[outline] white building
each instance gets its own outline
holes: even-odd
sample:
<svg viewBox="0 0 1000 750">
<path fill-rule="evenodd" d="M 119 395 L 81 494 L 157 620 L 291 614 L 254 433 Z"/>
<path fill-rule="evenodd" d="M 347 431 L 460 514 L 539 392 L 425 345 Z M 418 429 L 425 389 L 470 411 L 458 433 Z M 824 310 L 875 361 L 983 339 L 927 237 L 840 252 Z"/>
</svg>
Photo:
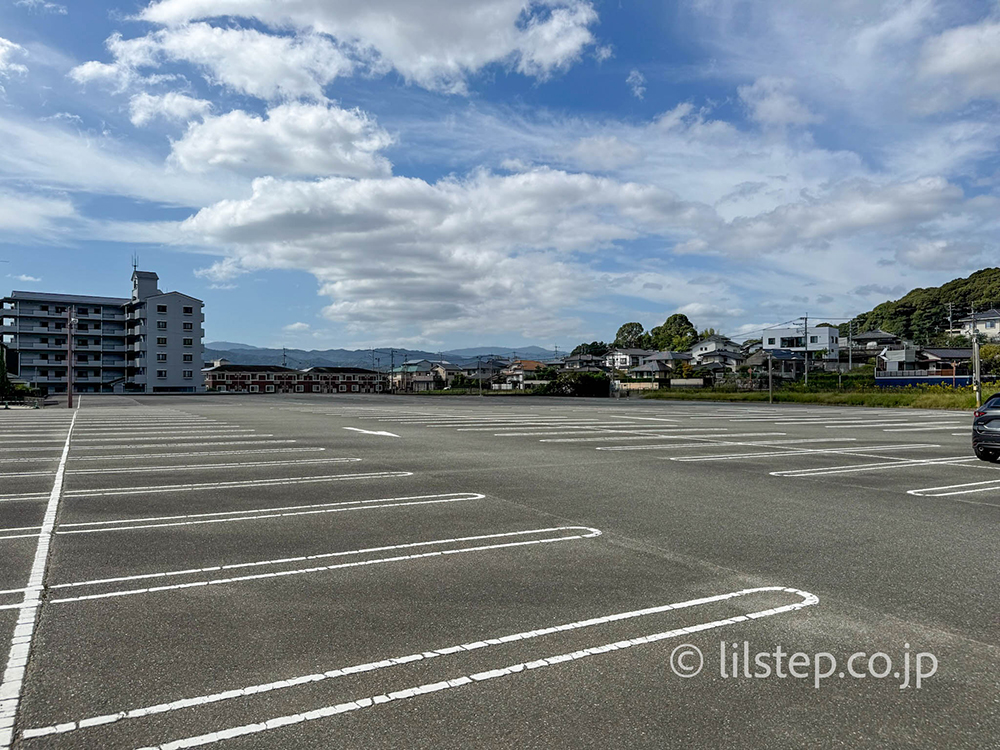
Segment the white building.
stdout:
<svg viewBox="0 0 1000 750">
<path fill-rule="evenodd" d="M 959 319 L 953 332 L 972 337 L 973 330 L 980 335 L 991 341 L 996 340 L 1000 333 L 1000 312 L 996 308 L 976 313 L 975 320 L 974 326 L 972 315 Z"/>
<path fill-rule="evenodd" d="M 645 358 L 650 355 L 656 353 L 655 350 L 649 350 L 634 348 L 612 348 L 605 356 L 604 361 L 605 367 L 621 370 L 627 370 L 642 364 Z"/>
<path fill-rule="evenodd" d="M 131 392 L 197 392 L 203 390 L 201 374 L 204 330 L 203 302 L 177 292 L 162 293 L 158 288 L 156 273 L 134 271 L 132 298 L 123 298 L 16 291 L 3 299 L 0 311 L 0 334 L 11 355 L 7 368 L 27 383 L 51 393 L 65 393 L 71 378 L 74 393 Z"/>
<path fill-rule="evenodd" d="M 810 352 L 810 359 L 821 359 L 835 360 L 839 359 L 840 341 L 838 328 L 825 326 L 809 327 L 807 332 L 803 326 L 796 327 L 769 329 L 764 331 L 763 342 L 764 350 L 782 349 L 797 352 Z"/>
<path fill-rule="evenodd" d="M 744 359 L 740 344 L 733 341 L 723 336 L 711 335 L 695 344 L 690 351 L 692 366 L 705 365 L 713 363 L 721 364 L 731 371 L 736 371 Z"/>
</svg>

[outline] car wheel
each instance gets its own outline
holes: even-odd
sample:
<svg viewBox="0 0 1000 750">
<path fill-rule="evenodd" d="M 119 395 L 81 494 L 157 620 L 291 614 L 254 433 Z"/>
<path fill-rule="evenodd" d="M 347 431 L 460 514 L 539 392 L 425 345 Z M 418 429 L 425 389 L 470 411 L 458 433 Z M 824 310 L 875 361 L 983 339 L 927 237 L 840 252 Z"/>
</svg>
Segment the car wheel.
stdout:
<svg viewBox="0 0 1000 750">
<path fill-rule="evenodd" d="M 985 461 L 996 462 L 1000 459 L 1000 454 L 997 450 L 980 446 L 975 446 L 975 455 L 981 460 Z"/>
</svg>

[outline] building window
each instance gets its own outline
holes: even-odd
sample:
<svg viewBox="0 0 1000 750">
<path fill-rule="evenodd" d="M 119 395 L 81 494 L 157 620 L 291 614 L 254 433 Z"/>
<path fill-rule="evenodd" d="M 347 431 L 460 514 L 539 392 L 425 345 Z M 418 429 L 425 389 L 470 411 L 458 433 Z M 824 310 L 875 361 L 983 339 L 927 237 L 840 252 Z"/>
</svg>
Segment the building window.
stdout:
<svg viewBox="0 0 1000 750">
<path fill-rule="evenodd" d="M 193 362 L 193 355 L 191 354 L 184 354 L 183 357 L 183 362 L 188 363 Z"/>
<path fill-rule="evenodd" d="M 275 386 L 273 385 L 265 385 L 265 392 L 268 393 L 274 393 L 275 391 Z"/>
<path fill-rule="evenodd" d="M 159 379 L 166 379 L 167 377 L 167 370 L 157 370 L 156 373 L 156 377 Z"/>
<path fill-rule="evenodd" d="M 183 341 L 183 346 L 188 347 L 194 346 L 193 345 L 193 339 L 189 338 L 184 338 Z"/>
<path fill-rule="evenodd" d="M 165 353 L 157 353 L 156 356 L 156 361 L 159 362 L 166 362 L 167 360 L 167 354 Z"/>
<path fill-rule="evenodd" d="M 193 313 L 193 307 L 189 306 L 184 306 L 183 309 L 183 314 L 186 315 L 192 315 Z"/>
<path fill-rule="evenodd" d="M 295 385 L 295 391 L 300 393 L 304 391 L 304 386 L 300 384 Z"/>
<path fill-rule="evenodd" d="M 315 392 L 320 392 L 321 390 L 321 386 L 315 383 L 312 387 L 312 391 Z"/>
<path fill-rule="evenodd" d="M 996 322 L 994 321 L 987 321 L 986 324 L 986 328 L 991 329 L 995 328 L 996 326 Z"/>
<path fill-rule="evenodd" d="M 165 337 L 157 337 L 156 342 L 157 346 L 166 346 L 167 344 L 167 338 Z"/>
<path fill-rule="evenodd" d="M 818 343 L 818 336 L 811 336 L 809 337 L 810 343 Z"/>
<path fill-rule="evenodd" d="M 249 388 L 249 392 L 252 393 L 258 393 L 259 391 L 259 386 L 257 385 L 250 385 Z"/>
<path fill-rule="evenodd" d="M 347 386 L 343 384 L 342 383 L 339 387 L 339 391 L 342 392 L 346 392 L 347 390 Z"/>
<path fill-rule="evenodd" d="M 182 370 L 182 375 L 184 379 L 192 379 L 193 377 L 193 371 L 191 370 Z"/>
<path fill-rule="evenodd" d="M 44 312 L 48 312 L 49 308 L 49 306 L 47 305 L 41 305 L 40 308 L 40 310 Z"/>
<path fill-rule="evenodd" d="M 193 331 L 193 323 L 189 322 L 184 322 L 183 325 L 183 330 L 188 331 Z"/>
<path fill-rule="evenodd" d="M 358 392 L 359 390 L 359 386 L 357 385 L 352 385 L 351 388 L 352 392 Z"/>
<path fill-rule="evenodd" d="M 165 321 L 157 321 L 157 329 L 160 330 L 166 330 L 167 328 L 167 322 Z"/>
<path fill-rule="evenodd" d="M 156 308 L 156 312 L 159 313 L 163 314 L 167 313 L 167 306 L 165 305 L 157 305 Z"/>
</svg>

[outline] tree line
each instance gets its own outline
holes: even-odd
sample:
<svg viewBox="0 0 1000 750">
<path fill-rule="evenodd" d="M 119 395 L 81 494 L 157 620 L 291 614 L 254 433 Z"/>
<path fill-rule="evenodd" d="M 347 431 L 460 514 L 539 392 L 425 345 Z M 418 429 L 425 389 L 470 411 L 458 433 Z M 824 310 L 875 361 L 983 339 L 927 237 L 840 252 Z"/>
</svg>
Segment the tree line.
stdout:
<svg viewBox="0 0 1000 750">
<path fill-rule="evenodd" d="M 677 313 L 668 317 L 663 324 L 647 331 L 640 322 L 627 322 L 618 329 L 615 339 L 610 343 L 595 341 L 588 343 L 582 343 L 572 350 L 571 355 L 586 354 L 602 357 L 612 349 L 639 349 L 665 351 L 688 351 L 699 341 L 716 334 L 715 329 L 709 328 L 699 332 L 686 315 Z"/>
</svg>

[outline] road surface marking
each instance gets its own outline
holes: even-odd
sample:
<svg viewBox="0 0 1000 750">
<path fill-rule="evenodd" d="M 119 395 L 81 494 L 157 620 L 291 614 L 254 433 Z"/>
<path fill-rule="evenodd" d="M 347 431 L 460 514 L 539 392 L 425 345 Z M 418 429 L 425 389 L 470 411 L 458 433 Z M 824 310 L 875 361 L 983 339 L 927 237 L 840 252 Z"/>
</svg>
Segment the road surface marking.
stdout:
<svg viewBox="0 0 1000 750">
<path fill-rule="evenodd" d="M 398 435 L 390 432 L 384 431 L 373 431 L 365 430 L 360 428 L 348 427 L 344 427 L 343 429 L 360 433 L 365 434 L 381 436 L 395 437 L 396 438 L 401 437 Z"/>
<path fill-rule="evenodd" d="M 487 681 L 695 633 L 800 610 L 818 603 L 818 597 L 808 592 L 783 587 L 762 587 L 723 595 L 604 617 L 487 640 L 359 666 L 352 671 L 348 668 L 305 677 L 293 683 L 300 684 L 432 658 L 486 648 L 516 640 L 521 640 L 673 610 L 681 609 L 766 591 L 784 591 L 802 597 L 802 601 L 769 609 L 614 642 L 471 674 L 439 682 L 425 684 L 387 693 L 362 698 L 301 713 L 277 717 L 263 722 L 244 725 L 210 733 L 168 742 L 141 750 L 174 750 L 211 744 L 224 740 L 268 731 L 290 725 L 369 708 L 390 702 Z M 77 721 L 30 731 L 58 732 L 60 726 L 67 726 L 66 732 L 79 727 Z M 115 720 L 97 716 L 107 723 Z M 231 692 L 252 695 L 245 690 Z M 222 700 L 237 696 L 226 695 Z"/>
<path fill-rule="evenodd" d="M 19 705 L 39 609 L 41 605 L 44 582 L 48 557 L 63 487 L 63 482 L 73 429 L 79 413 L 77 410 L 70 421 L 60 460 L 43 518 L 27 586 L 19 610 L 6 666 L 0 685 L 0 750 L 10 748 L 13 741 L 14 725 Z"/>
</svg>

